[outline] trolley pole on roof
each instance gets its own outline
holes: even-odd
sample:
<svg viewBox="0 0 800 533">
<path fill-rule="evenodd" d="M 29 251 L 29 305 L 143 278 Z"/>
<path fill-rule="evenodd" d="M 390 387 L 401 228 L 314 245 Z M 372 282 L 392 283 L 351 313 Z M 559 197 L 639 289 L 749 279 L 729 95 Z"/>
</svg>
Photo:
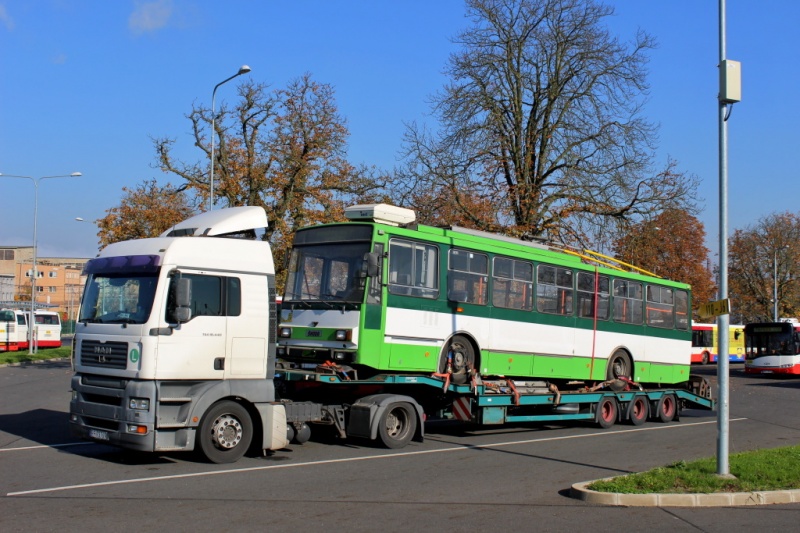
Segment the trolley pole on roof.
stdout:
<svg viewBox="0 0 800 533">
<path fill-rule="evenodd" d="M 733 104 L 741 100 L 740 62 L 726 60 L 725 7 L 725 0 L 719 0 L 719 53 L 720 57 L 719 70 L 719 94 L 718 98 L 719 116 L 719 250 L 720 262 L 718 300 L 728 300 L 728 243 L 727 130 L 726 122 Z M 718 353 L 717 358 L 719 391 L 718 400 L 717 475 L 729 477 L 729 375 L 729 314 L 719 314 L 717 321 L 718 335 Z"/>
</svg>

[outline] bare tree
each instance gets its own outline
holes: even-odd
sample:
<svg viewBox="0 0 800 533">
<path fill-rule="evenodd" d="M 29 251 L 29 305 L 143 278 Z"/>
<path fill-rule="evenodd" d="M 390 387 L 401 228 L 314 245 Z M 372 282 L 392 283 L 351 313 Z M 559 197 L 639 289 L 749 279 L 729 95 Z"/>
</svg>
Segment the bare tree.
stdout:
<svg viewBox="0 0 800 533">
<path fill-rule="evenodd" d="M 729 256 L 729 294 L 732 305 L 732 318 L 742 323 L 773 320 L 775 308 L 775 295 L 777 291 L 778 318 L 800 318 L 800 281 L 797 277 L 800 260 L 800 215 L 788 212 L 766 216 L 753 226 L 735 231 L 730 241 Z"/>
<path fill-rule="evenodd" d="M 640 30 L 631 43 L 623 43 L 609 33 L 603 22 L 614 10 L 594 0 L 466 0 L 472 25 L 456 37 L 462 51 L 452 55 L 446 71 L 452 81 L 434 99 L 434 112 L 441 129 L 435 134 L 416 124 L 410 124 L 405 137 L 403 166 L 397 170 L 395 201 L 409 205 L 419 191 L 431 191 L 430 209 L 422 209 L 421 219 L 433 218 L 443 202 L 447 202 L 476 228 L 518 235 L 546 235 L 565 242 L 592 241 L 598 227 L 656 212 L 668 206 L 691 210 L 696 179 L 676 171 L 675 161 L 669 161 L 661 172 L 653 169 L 653 144 L 657 128 L 640 116 L 647 90 L 646 75 L 647 51 L 655 46 L 654 39 Z M 483 209 L 473 209 L 476 203 L 494 205 L 491 216 Z"/>
<path fill-rule="evenodd" d="M 248 81 L 237 87 L 240 100 L 233 109 L 222 104 L 215 122 L 215 191 L 227 206 L 262 206 L 267 212 L 269 227 L 265 236 L 273 245 L 280 288 L 284 279 L 284 257 L 296 228 L 324 221 L 343 220 L 344 208 L 350 204 L 383 199 L 386 177 L 371 167 L 351 165 L 346 158 L 348 131 L 344 118 L 339 115 L 331 86 L 315 82 L 307 73 L 284 88 L 269 93 L 266 85 Z M 178 175 L 186 181 L 186 187 L 205 201 L 209 193 L 208 160 L 211 154 L 208 128 L 211 123 L 210 109 L 195 105 L 189 115 L 195 144 L 204 154 L 204 160 L 187 163 L 173 159 L 174 138 L 154 139 L 159 167 L 165 172 Z"/>
</svg>

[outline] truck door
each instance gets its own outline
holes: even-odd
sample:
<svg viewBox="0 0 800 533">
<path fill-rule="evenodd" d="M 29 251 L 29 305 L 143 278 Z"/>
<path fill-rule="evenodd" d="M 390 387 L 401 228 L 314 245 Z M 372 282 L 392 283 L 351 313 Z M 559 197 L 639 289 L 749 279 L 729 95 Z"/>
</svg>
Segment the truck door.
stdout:
<svg viewBox="0 0 800 533">
<path fill-rule="evenodd" d="M 184 379 L 223 379 L 225 370 L 227 320 L 224 299 L 227 277 L 215 274 L 183 271 L 171 278 L 166 314 L 168 323 L 177 323 L 174 314 L 176 308 L 175 297 L 178 276 L 188 279 L 191 284 L 191 296 L 189 304 L 190 316 L 188 320 L 177 324 L 170 335 L 160 336 L 159 348 L 157 358 L 158 374 L 161 379 L 179 378 Z"/>
</svg>

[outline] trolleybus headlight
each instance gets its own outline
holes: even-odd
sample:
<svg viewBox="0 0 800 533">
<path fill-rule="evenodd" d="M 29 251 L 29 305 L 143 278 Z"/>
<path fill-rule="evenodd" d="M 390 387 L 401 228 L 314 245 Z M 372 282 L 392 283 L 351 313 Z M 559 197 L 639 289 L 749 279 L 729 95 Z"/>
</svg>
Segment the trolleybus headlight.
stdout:
<svg viewBox="0 0 800 533">
<path fill-rule="evenodd" d="M 336 330 L 335 337 L 336 341 L 348 341 L 352 339 L 352 330 Z"/>
<path fill-rule="evenodd" d="M 131 398 L 129 404 L 130 409 L 136 410 L 140 410 L 149 411 L 150 401 L 146 398 Z"/>
<path fill-rule="evenodd" d="M 291 336 L 291 328 L 288 327 L 284 327 L 279 329 L 279 336 L 283 338 L 290 338 Z"/>
</svg>

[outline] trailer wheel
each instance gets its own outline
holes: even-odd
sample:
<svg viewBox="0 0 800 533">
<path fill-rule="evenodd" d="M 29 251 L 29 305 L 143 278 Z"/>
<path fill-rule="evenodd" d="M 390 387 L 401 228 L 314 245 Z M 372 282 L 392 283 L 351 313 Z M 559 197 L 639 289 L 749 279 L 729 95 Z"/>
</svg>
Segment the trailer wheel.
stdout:
<svg viewBox="0 0 800 533">
<path fill-rule="evenodd" d="M 416 413 L 410 404 L 403 402 L 391 403 L 382 414 L 380 420 L 378 430 L 378 435 L 380 440 L 387 448 L 396 449 L 401 448 L 407 445 L 413 437 L 416 431 L 417 423 Z"/>
<path fill-rule="evenodd" d="M 453 383 L 458 384 L 466 383 L 469 370 L 475 367 L 476 360 L 475 353 L 472 344 L 464 337 L 455 335 L 445 347 L 442 355 L 439 369 L 440 373 L 446 373 L 448 364 L 448 354 L 451 355 L 451 379 Z"/>
<path fill-rule="evenodd" d="M 617 350 L 609 359 L 607 363 L 607 380 L 614 380 L 621 377 L 628 378 L 632 378 L 632 365 L 628 354 L 623 350 Z"/>
<path fill-rule="evenodd" d="M 611 427 L 615 424 L 618 414 L 618 405 L 616 399 L 609 397 L 603 397 L 597 405 L 596 408 L 596 423 L 602 428 L 606 429 Z"/>
<path fill-rule="evenodd" d="M 675 397 L 671 394 L 664 394 L 658 401 L 656 411 L 656 416 L 658 420 L 664 423 L 670 422 L 675 418 L 677 411 L 677 403 Z"/>
<path fill-rule="evenodd" d="M 641 395 L 639 396 L 635 396 L 629 403 L 627 414 L 628 419 L 632 425 L 637 426 L 644 424 L 649 416 L 649 403 L 646 397 Z"/>
<path fill-rule="evenodd" d="M 231 463 L 236 461 L 242 457 L 249 447 L 253 436 L 253 425 L 249 414 L 245 408 L 233 401 L 222 401 L 210 408 L 202 419 L 197 436 L 199 447 L 206 458 L 215 464 Z"/>
</svg>

